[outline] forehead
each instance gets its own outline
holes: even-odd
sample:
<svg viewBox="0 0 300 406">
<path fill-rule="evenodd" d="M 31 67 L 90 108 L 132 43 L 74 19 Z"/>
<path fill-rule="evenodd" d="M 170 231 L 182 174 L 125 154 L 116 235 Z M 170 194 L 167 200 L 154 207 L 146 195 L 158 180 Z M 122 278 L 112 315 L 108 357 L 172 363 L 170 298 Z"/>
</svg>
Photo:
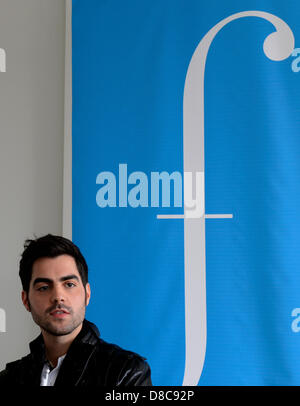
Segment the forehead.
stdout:
<svg viewBox="0 0 300 406">
<path fill-rule="evenodd" d="M 31 281 L 38 277 L 42 277 L 57 280 L 67 275 L 74 274 L 79 277 L 80 277 L 74 258 L 71 256 L 65 254 L 52 258 L 44 257 L 37 259 L 33 264 Z"/>
</svg>

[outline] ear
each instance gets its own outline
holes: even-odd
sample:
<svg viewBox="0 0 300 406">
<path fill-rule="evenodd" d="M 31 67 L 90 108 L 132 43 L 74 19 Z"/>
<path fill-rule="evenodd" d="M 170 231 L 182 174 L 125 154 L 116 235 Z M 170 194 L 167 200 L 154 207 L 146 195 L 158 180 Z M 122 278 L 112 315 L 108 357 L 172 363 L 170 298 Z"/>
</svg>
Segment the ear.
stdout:
<svg viewBox="0 0 300 406">
<path fill-rule="evenodd" d="M 88 282 L 85 287 L 86 293 L 86 307 L 89 303 L 89 302 L 91 294 L 90 284 Z"/>
<path fill-rule="evenodd" d="M 23 290 L 22 293 L 22 301 L 24 306 L 28 312 L 31 312 L 30 305 L 27 292 Z"/>
</svg>

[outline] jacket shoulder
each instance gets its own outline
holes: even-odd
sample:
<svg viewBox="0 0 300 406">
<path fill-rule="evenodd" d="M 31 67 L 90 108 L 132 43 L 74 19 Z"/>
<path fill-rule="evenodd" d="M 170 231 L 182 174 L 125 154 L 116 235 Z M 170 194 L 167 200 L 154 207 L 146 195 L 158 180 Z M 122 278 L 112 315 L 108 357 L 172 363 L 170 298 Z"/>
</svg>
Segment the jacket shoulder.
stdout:
<svg viewBox="0 0 300 406">
<path fill-rule="evenodd" d="M 150 368 L 145 358 L 132 351 L 126 350 L 115 344 L 109 343 L 99 338 L 98 345 L 99 350 L 98 353 L 98 357 L 99 363 L 106 363 L 106 369 L 105 379 L 106 383 L 115 386 L 135 385 L 150 386 L 152 385 L 151 380 L 151 373 Z"/>
<path fill-rule="evenodd" d="M 14 384 L 18 382 L 18 378 L 20 374 L 26 367 L 30 358 L 30 354 L 28 354 L 28 355 L 22 358 L 12 362 L 10 362 L 6 364 L 6 368 L 0 372 L 0 388 L 4 385 L 9 385 Z"/>
<path fill-rule="evenodd" d="M 0 371 L 0 387 L 4 387 L 8 382 L 8 373 L 7 369 Z"/>
</svg>

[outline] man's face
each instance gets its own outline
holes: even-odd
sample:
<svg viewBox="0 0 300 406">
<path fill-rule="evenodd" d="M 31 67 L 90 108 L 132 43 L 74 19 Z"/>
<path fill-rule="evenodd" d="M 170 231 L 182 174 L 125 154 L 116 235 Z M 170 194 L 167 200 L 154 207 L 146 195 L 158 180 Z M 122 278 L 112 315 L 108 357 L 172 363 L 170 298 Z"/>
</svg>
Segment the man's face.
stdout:
<svg viewBox="0 0 300 406">
<path fill-rule="evenodd" d="M 28 294 L 23 291 L 22 296 L 23 303 L 27 310 L 31 312 L 33 319 L 40 328 L 50 334 L 57 336 L 69 334 L 81 325 L 85 317 L 85 311 L 90 298 L 90 288 L 89 283 L 84 287 L 74 259 L 74 258 L 68 255 L 61 255 L 54 258 L 43 257 L 34 262 L 32 270 L 32 275 Z"/>
</svg>

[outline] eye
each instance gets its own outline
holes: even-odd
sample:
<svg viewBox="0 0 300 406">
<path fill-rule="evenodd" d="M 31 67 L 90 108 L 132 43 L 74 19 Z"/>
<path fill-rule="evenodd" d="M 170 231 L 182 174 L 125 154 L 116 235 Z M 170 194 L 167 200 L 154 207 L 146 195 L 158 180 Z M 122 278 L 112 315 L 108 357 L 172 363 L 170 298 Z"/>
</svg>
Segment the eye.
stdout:
<svg viewBox="0 0 300 406">
<path fill-rule="evenodd" d="M 41 292 L 42 292 L 48 289 L 48 286 L 46 285 L 39 287 L 37 290 Z"/>
<path fill-rule="evenodd" d="M 72 282 L 67 282 L 65 285 L 66 287 L 71 288 L 75 287 L 76 285 Z"/>
</svg>

